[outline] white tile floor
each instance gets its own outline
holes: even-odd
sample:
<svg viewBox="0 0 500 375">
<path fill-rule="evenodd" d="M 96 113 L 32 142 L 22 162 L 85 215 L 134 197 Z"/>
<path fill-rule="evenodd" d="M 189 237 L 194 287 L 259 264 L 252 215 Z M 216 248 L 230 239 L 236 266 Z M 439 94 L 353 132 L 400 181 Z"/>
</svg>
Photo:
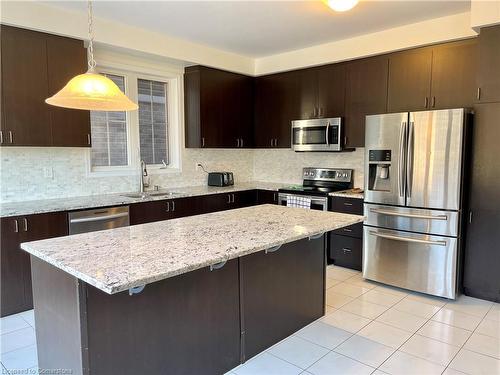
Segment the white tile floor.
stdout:
<svg viewBox="0 0 500 375">
<path fill-rule="evenodd" d="M 351 270 L 330 266 L 327 272 L 327 314 L 321 318 L 233 370 L 229 374 L 245 375 L 330 374 L 395 374 L 500 375 L 500 304 L 463 296 L 453 302 L 393 288 L 363 280 L 360 273 Z M 33 312 L 31 311 L 0 319 L 1 345 L 1 371 L 6 374 L 9 369 L 28 374 L 36 373 L 37 364 Z"/>
</svg>

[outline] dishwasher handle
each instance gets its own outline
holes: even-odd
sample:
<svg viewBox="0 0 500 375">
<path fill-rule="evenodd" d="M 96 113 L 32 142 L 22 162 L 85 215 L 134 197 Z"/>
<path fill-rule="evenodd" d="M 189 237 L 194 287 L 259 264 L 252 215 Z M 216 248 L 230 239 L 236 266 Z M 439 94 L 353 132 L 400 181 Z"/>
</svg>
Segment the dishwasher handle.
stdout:
<svg viewBox="0 0 500 375">
<path fill-rule="evenodd" d="M 102 221 L 115 219 L 117 218 L 126 217 L 130 216 L 128 212 L 125 212 L 121 213 L 113 214 L 101 216 L 90 216 L 78 218 L 74 218 L 70 219 L 70 224 L 89 222 Z"/>
</svg>

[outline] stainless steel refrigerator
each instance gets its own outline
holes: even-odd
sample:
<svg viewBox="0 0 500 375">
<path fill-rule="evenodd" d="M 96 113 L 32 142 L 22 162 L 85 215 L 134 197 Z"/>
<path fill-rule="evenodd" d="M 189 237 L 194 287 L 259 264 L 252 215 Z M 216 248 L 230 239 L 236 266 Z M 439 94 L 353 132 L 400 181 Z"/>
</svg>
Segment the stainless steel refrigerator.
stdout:
<svg viewBox="0 0 500 375">
<path fill-rule="evenodd" d="M 454 299 L 457 294 L 462 229 L 463 188 L 466 142 L 471 114 L 465 109 L 453 109 L 366 116 L 365 168 L 365 187 L 363 257 L 363 277 L 387 284 L 433 295 Z"/>
</svg>

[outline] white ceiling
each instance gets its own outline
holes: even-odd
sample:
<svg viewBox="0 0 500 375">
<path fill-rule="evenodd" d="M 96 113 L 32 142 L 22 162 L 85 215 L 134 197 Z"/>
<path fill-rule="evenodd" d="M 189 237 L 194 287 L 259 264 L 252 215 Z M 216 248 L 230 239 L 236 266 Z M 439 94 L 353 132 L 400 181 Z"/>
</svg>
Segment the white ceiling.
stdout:
<svg viewBox="0 0 500 375">
<path fill-rule="evenodd" d="M 251 57 L 260 57 L 356 36 L 433 18 L 464 12 L 470 10 L 470 0 L 464 1 L 447 0 L 435 1 L 363 1 L 351 11 L 344 13 L 333 12 L 320 1 L 99 1 L 94 2 L 94 12 L 96 16 L 116 21 L 224 50 Z M 86 1 L 43 1 L 53 6 L 76 10 L 86 11 Z"/>
</svg>

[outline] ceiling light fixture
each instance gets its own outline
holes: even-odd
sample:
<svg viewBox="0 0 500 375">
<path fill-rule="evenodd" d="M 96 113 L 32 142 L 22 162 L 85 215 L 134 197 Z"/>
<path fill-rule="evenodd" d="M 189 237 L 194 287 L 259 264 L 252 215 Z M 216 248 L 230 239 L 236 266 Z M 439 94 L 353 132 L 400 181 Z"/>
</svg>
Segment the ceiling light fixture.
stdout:
<svg viewBox="0 0 500 375">
<path fill-rule="evenodd" d="M 324 1 L 329 7 L 335 11 L 340 12 L 348 11 L 349 10 L 353 8 L 358 4 L 359 0 L 324 0 Z"/>
<path fill-rule="evenodd" d="M 45 100 L 46 103 L 55 106 L 67 108 L 97 111 L 117 111 L 134 110 L 138 109 L 138 105 L 130 100 L 118 87 L 113 81 L 95 71 L 96 63 L 93 54 L 93 42 L 94 38 L 93 27 L 93 12 L 91 0 L 88 0 L 88 34 L 89 38 L 88 53 L 88 72 L 75 76 L 59 91 L 51 97 Z"/>
</svg>

